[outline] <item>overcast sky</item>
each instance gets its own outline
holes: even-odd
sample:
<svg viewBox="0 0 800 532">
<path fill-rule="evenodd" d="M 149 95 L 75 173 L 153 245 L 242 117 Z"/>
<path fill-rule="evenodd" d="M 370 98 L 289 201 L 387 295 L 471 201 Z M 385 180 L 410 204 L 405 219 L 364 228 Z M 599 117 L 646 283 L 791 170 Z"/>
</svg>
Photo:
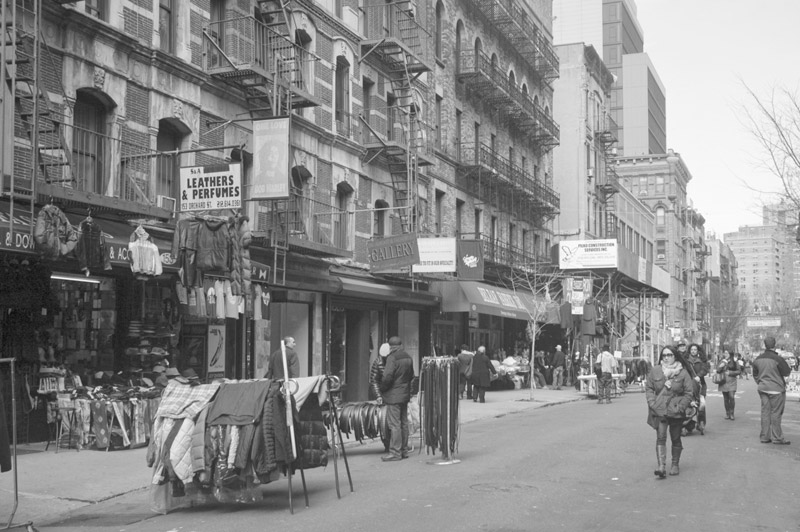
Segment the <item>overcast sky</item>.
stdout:
<svg viewBox="0 0 800 532">
<path fill-rule="evenodd" d="M 797 53 L 800 42 L 800 0 L 636 0 L 639 20 L 644 33 L 644 49 L 649 55 L 666 89 L 668 147 L 681 154 L 693 178 L 689 186 L 689 198 L 706 220 L 706 229 L 722 237 L 724 233 L 736 231 L 742 225 L 761 225 L 761 205 L 771 199 L 752 190 L 779 190 L 778 181 L 762 166 L 763 154 L 742 120 L 742 107 L 752 102 L 743 84 L 747 85 L 759 95 L 768 99 L 774 87 L 797 91 L 800 86 L 800 60 Z"/>
</svg>

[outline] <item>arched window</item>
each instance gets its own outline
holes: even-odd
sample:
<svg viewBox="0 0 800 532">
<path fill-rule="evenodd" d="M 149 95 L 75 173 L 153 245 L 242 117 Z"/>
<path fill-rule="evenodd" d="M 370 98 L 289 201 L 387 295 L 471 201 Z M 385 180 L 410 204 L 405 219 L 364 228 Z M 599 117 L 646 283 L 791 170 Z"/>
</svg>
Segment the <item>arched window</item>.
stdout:
<svg viewBox="0 0 800 532">
<path fill-rule="evenodd" d="M 91 89 L 78 89 L 76 101 L 74 107 L 74 126 L 72 156 L 73 162 L 73 177 L 76 181 L 79 189 L 100 194 L 105 194 L 110 174 L 109 170 L 110 166 L 106 159 L 110 156 L 106 145 L 108 112 L 114 105 L 107 97 Z"/>
<path fill-rule="evenodd" d="M 436 3 L 435 32 L 435 54 L 437 58 L 442 58 L 443 34 L 443 28 L 444 6 L 441 0 Z"/>
<path fill-rule="evenodd" d="M 665 212 L 666 212 L 664 207 L 660 206 L 656 208 L 656 225 L 659 226 L 663 226 L 665 223 Z"/>
<path fill-rule="evenodd" d="M 511 70 L 508 75 L 508 79 L 511 90 L 512 89 L 516 88 L 516 81 L 515 74 L 513 70 Z"/>
<path fill-rule="evenodd" d="M 493 53 L 491 57 L 491 61 L 492 73 L 496 72 L 498 69 L 499 62 L 498 57 L 496 53 Z"/>
<path fill-rule="evenodd" d="M 344 123 L 346 119 L 346 115 L 349 111 L 350 95 L 350 64 L 345 56 L 338 56 L 336 60 L 335 87 L 335 107 L 334 112 L 336 121 Z"/>
<path fill-rule="evenodd" d="M 353 189 L 347 182 L 342 182 L 337 185 L 336 192 L 336 202 L 335 206 L 338 212 L 334 216 L 334 242 L 335 246 L 341 249 L 348 249 L 349 238 L 348 215 L 349 204 L 353 193 Z"/>
<path fill-rule="evenodd" d="M 158 196 L 177 197 L 177 189 L 180 164 L 180 156 L 173 154 L 166 154 L 156 158 L 156 179 L 154 185 L 155 195 L 152 199 L 157 200 Z M 178 120 L 172 118 L 160 119 L 156 150 L 160 152 L 173 152 L 181 149 L 183 138 L 191 132 Z"/>
<path fill-rule="evenodd" d="M 387 216 L 389 205 L 386 201 L 381 200 L 377 200 L 374 205 L 373 218 L 373 237 L 382 237 L 387 236 L 386 231 L 388 227 L 386 223 Z"/>
</svg>

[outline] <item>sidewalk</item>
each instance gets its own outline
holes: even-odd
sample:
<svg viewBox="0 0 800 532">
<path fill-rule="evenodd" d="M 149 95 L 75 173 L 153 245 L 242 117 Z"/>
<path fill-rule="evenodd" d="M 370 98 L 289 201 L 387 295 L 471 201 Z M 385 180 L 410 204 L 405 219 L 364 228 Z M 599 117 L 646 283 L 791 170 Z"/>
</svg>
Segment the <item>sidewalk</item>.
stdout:
<svg viewBox="0 0 800 532">
<path fill-rule="evenodd" d="M 57 454 L 53 445 L 45 452 L 45 443 L 18 446 L 17 466 L 19 501 L 13 523 L 35 522 L 34 524 L 49 521 L 78 508 L 147 488 L 152 472 L 145 464 L 146 448 L 105 452 L 92 450 L 59 449 Z M 563 390 L 537 389 L 533 391 L 533 401 L 529 389 L 486 392 L 486 403 L 477 403 L 467 399 L 460 400 L 460 422 L 464 424 L 487 418 L 498 417 L 526 410 L 586 399 L 586 395 L 566 386 Z M 6 525 L 14 504 L 13 489 L 13 470 L 0 475 L 0 530 Z M 361 445 L 357 442 L 345 440 L 345 445 Z"/>
</svg>

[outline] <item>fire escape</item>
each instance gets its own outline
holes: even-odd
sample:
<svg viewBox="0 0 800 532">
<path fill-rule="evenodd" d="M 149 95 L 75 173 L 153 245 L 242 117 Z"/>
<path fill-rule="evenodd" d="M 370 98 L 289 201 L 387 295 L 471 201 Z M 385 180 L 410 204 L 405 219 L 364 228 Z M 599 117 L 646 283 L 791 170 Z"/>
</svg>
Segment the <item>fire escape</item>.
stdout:
<svg viewBox="0 0 800 532">
<path fill-rule="evenodd" d="M 3 0 L 0 15 L 4 36 L 0 48 L 3 64 L 1 69 L 5 94 L 14 103 L 13 112 L 9 117 L 10 107 L 2 106 L 3 141 L 0 157 L 3 172 L 0 176 L 1 194 L 8 196 L 10 203 L 10 218 L 9 231 L 13 240 L 14 221 L 19 218 L 32 231 L 37 195 L 50 198 L 65 187 L 71 188 L 75 181 L 71 151 L 63 127 L 69 120 L 72 111 L 67 104 L 59 106 L 52 102 L 40 75 L 40 64 L 45 56 L 46 45 L 43 41 L 40 2 L 22 3 L 11 0 Z M 18 146 L 14 139 L 19 127 L 24 133 L 25 147 Z M 33 9 L 25 9 L 28 4 Z M 23 160 L 26 155 L 30 161 Z"/>
<path fill-rule="evenodd" d="M 360 62 L 367 60 L 373 61 L 387 77 L 391 88 L 385 110 L 386 132 L 377 131 L 374 117 L 360 117 L 366 128 L 364 138 L 365 155 L 363 163 L 380 162 L 389 170 L 394 191 L 394 205 L 403 233 L 416 232 L 417 186 L 419 167 L 433 165 L 431 140 L 423 113 L 423 98 L 414 82 L 424 73 L 432 71 L 432 58 L 430 37 L 425 29 L 417 21 L 410 2 L 380 3 L 363 6 L 365 11 L 366 38 L 360 42 L 361 54 Z"/>
<path fill-rule="evenodd" d="M 491 25 L 497 29 L 498 34 L 510 44 L 510 49 L 517 51 L 521 58 L 527 62 L 541 81 L 546 83 L 559 77 L 559 59 L 551 44 L 546 38 L 541 29 L 534 24 L 524 7 L 524 2 L 517 0 L 468 0 L 467 3 L 479 11 Z"/>
<path fill-rule="evenodd" d="M 605 207 L 606 215 L 605 238 L 617 238 L 618 218 L 616 214 L 614 195 L 619 191 L 619 179 L 615 169 L 617 134 L 617 127 L 614 121 L 607 115 L 600 125 L 600 129 L 594 132 L 594 138 L 603 152 L 603 174 L 595 176 L 595 185 L 597 197 Z"/>
<path fill-rule="evenodd" d="M 205 69 L 211 76 L 228 84 L 243 94 L 251 120 L 285 117 L 290 118 L 289 133 L 291 137 L 291 117 L 294 110 L 321 105 L 322 100 L 311 93 L 310 63 L 317 59 L 303 47 L 303 32 L 296 30 L 287 0 L 258 0 L 257 17 L 249 14 L 210 23 L 204 31 Z M 340 254 L 335 250 L 332 224 L 321 224 L 315 213 L 320 210 L 330 218 L 333 214 L 330 205 L 318 209 L 316 204 L 291 187 L 290 198 L 270 200 L 268 212 L 259 212 L 255 225 L 255 236 L 265 234 L 273 255 L 272 282 L 285 285 L 287 255 L 291 247 L 299 247 L 303 252 L 324 256 Z M 291 170 L 293 174 L 302 171 L 297 167 Z"/>
</svg>

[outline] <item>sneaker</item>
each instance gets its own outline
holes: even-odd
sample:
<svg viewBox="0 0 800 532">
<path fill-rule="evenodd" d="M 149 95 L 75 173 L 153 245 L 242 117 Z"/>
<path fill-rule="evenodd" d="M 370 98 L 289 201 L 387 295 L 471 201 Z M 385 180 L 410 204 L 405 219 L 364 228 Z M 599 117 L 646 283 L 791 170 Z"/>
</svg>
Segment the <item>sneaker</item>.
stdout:
<svg viewBox="0 0 800 532">
<path fill-rule="evenodd" d="M 400 461 L 402 460 L 402 457 L 391 454 L 382 457 L 381 459 L 383 462 Z"/>
</svg>

